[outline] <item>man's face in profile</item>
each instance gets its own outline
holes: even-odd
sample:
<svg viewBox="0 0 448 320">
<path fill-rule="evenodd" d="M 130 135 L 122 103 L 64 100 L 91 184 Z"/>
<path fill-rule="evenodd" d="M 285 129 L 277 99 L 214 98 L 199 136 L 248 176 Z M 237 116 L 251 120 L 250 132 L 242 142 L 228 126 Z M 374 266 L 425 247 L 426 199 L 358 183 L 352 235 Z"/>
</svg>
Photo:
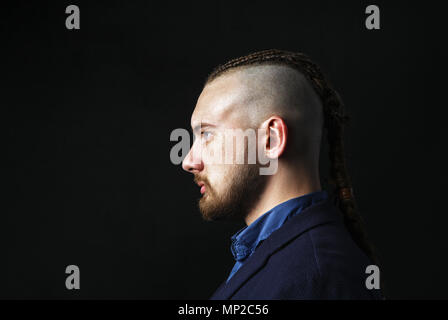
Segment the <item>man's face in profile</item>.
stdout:
<svg viewBox="0 0 448 320">
<path fill-rule="evenodd" d="M 235 144 L 231 150 L 226 150 L 229 146 L 223 143 L 231 133 L 232 129 L 240 129 L 244 130 L 250 128 L 245 103 L 247 93 L 236 72 L 219 77 L 205 86 L 198 100 L 191 119 L 191 124 L 195 138 L 190 151 L 183 162 L 183 169 L 194 174 L 194 180 L 199 185 L 202 196 L 199 202 L 199 208 L 205 220 L 219 220 L 234 217 L 244 217 L 251 204 L 256 200 L 263 185 L 263 176 L 259 176 L 259 166 L 255 164 L 248 164 L 246 160 L 243 164 L 223 162 L 221 158 L 217 159 L 217 155 L 222 155 L 228 152 L 233 153 L 235 158 L 247 154 L 248 144 Z"/>
</svg>

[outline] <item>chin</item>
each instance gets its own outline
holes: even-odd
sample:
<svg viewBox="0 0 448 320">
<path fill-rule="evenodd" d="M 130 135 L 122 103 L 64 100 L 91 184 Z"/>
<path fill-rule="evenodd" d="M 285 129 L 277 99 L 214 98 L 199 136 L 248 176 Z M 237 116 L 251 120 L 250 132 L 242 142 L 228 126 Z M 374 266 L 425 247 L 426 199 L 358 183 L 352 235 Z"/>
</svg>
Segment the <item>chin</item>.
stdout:
<svg viewBox="0 0 448 320">
<path fill-rule="evenodd" d="M 237 220 L 241 217 L 240 214 L 240 210 L 239 210 L 233 206 L 226 204 L 218 203 L 214 202 L 212 198 L 201 198 L 199 202 L 199 208 L 202 216 L 205 221 L 218 221 Z"/>
</svg>

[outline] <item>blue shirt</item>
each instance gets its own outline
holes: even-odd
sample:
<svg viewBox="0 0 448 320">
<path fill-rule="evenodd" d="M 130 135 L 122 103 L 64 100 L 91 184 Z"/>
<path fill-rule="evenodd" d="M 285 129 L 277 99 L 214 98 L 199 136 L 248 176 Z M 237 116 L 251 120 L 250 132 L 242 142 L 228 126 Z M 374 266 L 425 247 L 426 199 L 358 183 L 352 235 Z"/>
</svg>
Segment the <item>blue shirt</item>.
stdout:
<svg viewBox="0 0 448 320">
<path fill-rule="evenodd" d="M 231 251 L 236 262 L 227 280 L 227 283 L 233 275 L 237 272 L 247 259 L 255 250 L 262 241 L 269 237 L 271 233 L 278 229 L 290 218 L 298 214 L 306 208 L 314 204 L 327 199 L 328 195 L 326 191 L 318 191 L 288 200 L 276 206 L 265 213 L 251 224 L 243 228 L 231 237 Z"/>
</svg>

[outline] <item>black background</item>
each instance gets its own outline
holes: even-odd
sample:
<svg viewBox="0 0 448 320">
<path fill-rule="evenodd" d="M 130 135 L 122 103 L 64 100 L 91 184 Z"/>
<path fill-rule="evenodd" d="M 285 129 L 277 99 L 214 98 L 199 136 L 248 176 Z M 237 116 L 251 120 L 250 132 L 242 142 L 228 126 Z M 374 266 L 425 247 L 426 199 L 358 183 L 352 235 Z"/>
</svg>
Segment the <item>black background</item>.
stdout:
<svg viewBox="0 0 448 320">
<path fill-rule="evenodd" d="M 199 191 L 192 181 L 192 176 L 170 162 L 170 132 L 176 128 L 189 128 L 191 114 L 207 73 L 218 64 L 256 50 L 276 48 L 307 53 L 319 63 L 341 95 L 353 120 L 347 134 L 348 159 L 356 195 L 371 237 L 380 252 L 383 263 L 382 270 L 389 298 L 448 298 L 446 215 L 444 203 L 443 142 L 444 76 L 440 65 L 443 60 L 442 8 L 428 2 L 418 5 L 403 1 L 313 1 L 217 1 L 199 2 L 105 1 L 3 2 L 1 10 L 1 118 L 3 143 L 1 233 L 0 298 L 126 298 L 185 299 L 208 298 L 233 266 L 229 237 L 244 224 L 203 222 L 196 206 Z M 381 12 L 381 30 L 366 30 L 364 9 L 370 4 L 379 5 Z M 81 290 L 65 289 L 65 267 L 71 264 L 79 265 L 81 272 Z M 81 30 L 67 30 L 65 9 L 68 4 L 77 4 L 81 12 Z"/>
</svg>

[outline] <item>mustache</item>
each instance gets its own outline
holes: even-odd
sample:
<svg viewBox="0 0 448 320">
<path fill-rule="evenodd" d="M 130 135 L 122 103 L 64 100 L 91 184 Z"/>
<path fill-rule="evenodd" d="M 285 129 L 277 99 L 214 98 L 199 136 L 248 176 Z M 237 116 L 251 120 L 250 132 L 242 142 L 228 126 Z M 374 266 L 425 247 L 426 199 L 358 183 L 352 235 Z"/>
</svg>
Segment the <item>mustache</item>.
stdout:
<svg viewBox="0 0 448 320">
<path fill-rule="evenodd" d="M 205 176 L 203 177 L 196 175 L 194 177 L 194 182 L 197 183 L 202 182 L 207 185 L 211 185 L 210 184 L 208 180 Z"/>
<path fill-rule="evenodd" d="M 206 176 L 202 176 L 204 177 L 196 175 L 194 177 L 194 182 L 198 184 L 200 182 L 202 182 L 206 187 L 209 192 L 210 193 L 214 193 L 210 183 Z"/>
</svg>

